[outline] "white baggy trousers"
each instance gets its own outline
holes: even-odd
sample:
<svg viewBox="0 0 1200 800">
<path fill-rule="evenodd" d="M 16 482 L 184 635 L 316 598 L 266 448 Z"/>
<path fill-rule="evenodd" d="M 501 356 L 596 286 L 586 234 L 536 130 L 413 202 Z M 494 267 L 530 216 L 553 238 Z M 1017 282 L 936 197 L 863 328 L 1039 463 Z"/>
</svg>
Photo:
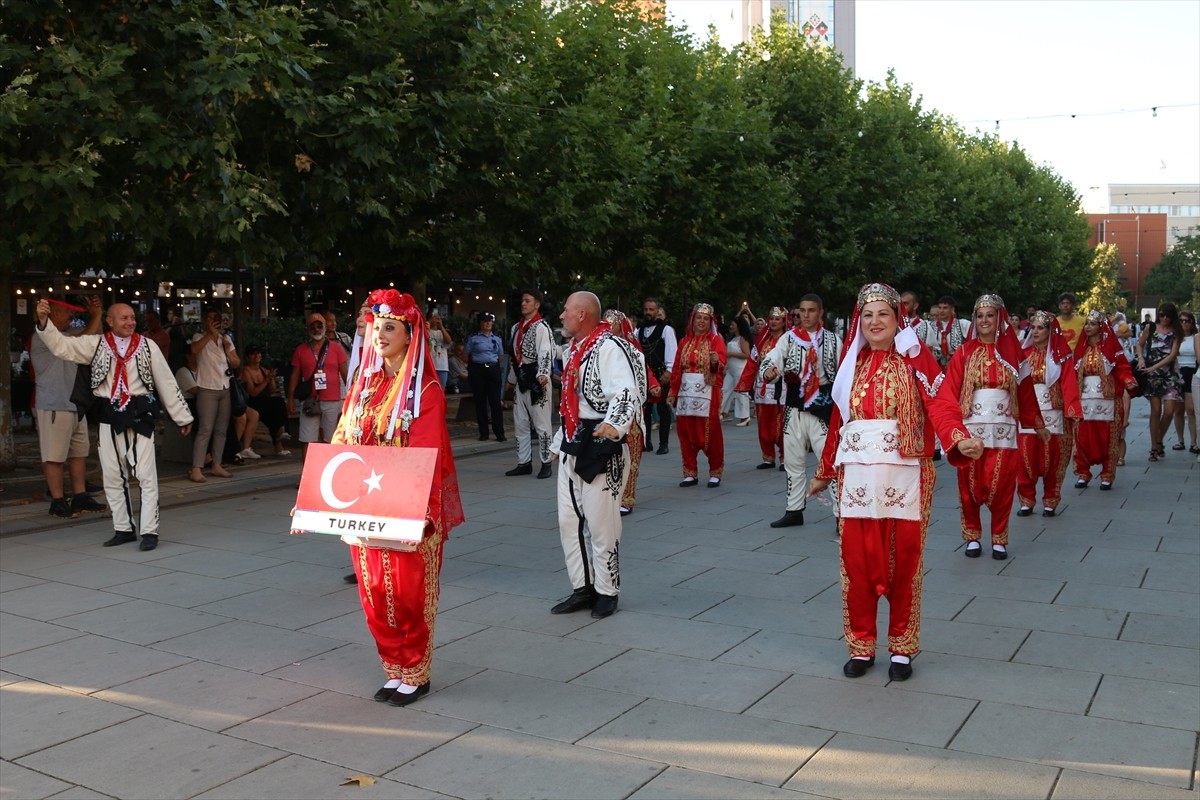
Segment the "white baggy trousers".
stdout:
<svg viewBox="0 0 1200 800">
<path fill-rule="evenodd" d="M 560 537 L 569 576 L 574 590 L 579 590 L 591 585 L 598 594 L 616 596 L 620 589 L 618 549 L 622 531 L 622 518 L 620 514 L 620 501 L 630 470 L 628 444 L 610 462 L 609 470 L 596 476 L 591 483 L 584 482 L 574 471 L 576 457 L 561 453 L 557 484 Z"/>
</svg>

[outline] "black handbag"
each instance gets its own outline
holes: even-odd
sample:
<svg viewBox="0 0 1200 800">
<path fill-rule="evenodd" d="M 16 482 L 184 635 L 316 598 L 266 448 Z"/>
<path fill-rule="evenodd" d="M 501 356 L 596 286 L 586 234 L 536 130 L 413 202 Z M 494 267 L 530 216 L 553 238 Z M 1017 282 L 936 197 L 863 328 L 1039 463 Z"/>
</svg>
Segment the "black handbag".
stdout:
<svg viewBox="0 0 1200 800">
<path fill-rule="evenodd" d="M 245 414 L 249 403 L 249 394 L 248 389 L 244 381 L 240 379 L 232 379 L 230 383 L 231 417 L 236 418 Z"/>
</svg>

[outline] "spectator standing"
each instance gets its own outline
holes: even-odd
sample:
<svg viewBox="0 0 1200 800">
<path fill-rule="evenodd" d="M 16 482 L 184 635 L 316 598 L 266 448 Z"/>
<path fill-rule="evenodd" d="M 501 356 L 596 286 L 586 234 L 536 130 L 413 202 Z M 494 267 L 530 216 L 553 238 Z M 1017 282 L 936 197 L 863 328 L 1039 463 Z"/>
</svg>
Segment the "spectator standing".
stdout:
<svg viewBox="0 0 1200 800">
<path fill-rule="evenodd" d="M 1197 371 L 1197 327 L 1194 313 L 1189 311 L 1181 311 L 1178 316 L 1183 331 L 1178 358 L 1179 370 L 1182 381 L 1181 391 L 1184 402 L 1177 404 L 1174 419 L 1175 429 L 1178 441 L 1171 449 L 1184 450 L 1184 426 L 1186 422 L 1191 444 L 1189 452 L 1200 453 L 1200 449 L 1197 445 L 1197 424 L 1193 394 L 1191 386 L 1193 377 Z"/>
<path fill-rule="evenodd" d="M 486 312 L 479 315 L 479 330 L 467 340 L 465 349 L 468 360 L 468 374 L 475 405 L 480 441 L 487 441 L 489 425 L 495 433 L 496 442 L 506 442 L 501 403 L 501 394 L 503 379 L 500 369 L 500 361 L 503 354 L 503 342 L 493 331 L 495 316 Z"/>
<path fill-rule="evenodd" d="M 643 303 L 643 326 L 636 334 L 648 368 L 662 387 L 669 387 L 672 377 L 671 369 L 676 358 L 677 342 L 675 331 L 666 321 L 664 308 L 661 302 L 655 298 L 646 298 Z M 669 452 L 670 431 L 674 413 L 667 399 L 667 392 L 663 391 L 658 398 L 651 398 L 643 412 L 644 451 L 651 451 L 652 413 L 657 410 L 659 421 L 659 446 L 656 454 L 665 454 Z"/>
<path fill-rule="evenodd" d="M 1150 403 L 1150 418 L 1151 450 L 1149 460 L 1156 461 L 1165 457 L 1164 438 L 1175 412 L 1176 405 L 1182 402 L 1182 378 L 1178 370 L 1178 358 L 1183 337 L 1183 329 L 1176 306 L 1171 303 L 1163 303 L 1158 307 L 1154 323 L 1146 326 L 1140 336 L 1138 348 L 1138 367 L 1146 377 L 1146 387 L 1144 393 Z"/>
<path fill-rule="evenodd" d="M 188 477 L 191 481 L 199 483 L 207 482 L 203 472 L 206 454 L 211 446 L 213 459 L 210 473 L 217 477 L 232 477 L 221 464 L 231 416 L 229 373 L 241 364 L 230 336 L 222 331 L 222 318 L 220 313 L 210 309 L 203 316 L 205 332 L 195 334 L 190 341 L 190 350 L 196 356 L 197 390 L 196 398 L 197 418 L 197 432 L 193 443 L 192 464 Z"/>
<path fill-rule="evenodd" d="M 433 310 L 428 317 L 429 339 L 430 350 L 434 369 L 440 382 L 445 390 L 449 377 L 448 354 L 449 347 L 453 344 L 453 340 L 449 332 L 445 327 L 438 312 Z"/>
<path fill-rule="evenodd" d="M 727 324 L 726 335 L 727 367 L 723 388 L 721 409 L 723 419 L 737 418 L 736 426 L 748 426 L 750 417 L 750 400 L 748 392 L 736 392 L 736 386 L 744 370 L 750 351 L 748 335 L 750 330 L 746 319 L 748 312 L 744 303 L 742 311 Z"/>
<path fill-rule="evenodd" d="M 304 411 L 303 401 L 307 398 L 301 397 L 299 424 L 299 439 L 304 444 L 317 441 L 329 441 L 335 431 L 341 410 L 342 389 L 348 374 L 348 355 L 340 344 L 333 344 L 326 336 L 325 318 L 321 313 L 313 312 L 308 315 L 306 329 L 308 341 L 298 345 L 293 354 L 287 392 L 287 407 L 289 415 L 297 413 L 297 390 L 302 379 L 311 389 L 308 395 L 316 400 L 308 405 L 312 413 Z"/>
<path fill-rule="evenodd" d="M 1081 337 L 1085 321 L 1084 317 L 1075 313 L 1077 302 L 1076 296 L 1070 292 L 1063 292 L 1058 299 L 1059 314 L 1057 318 L 1061 332 L 1069 347 L 1073 350 Z"/>
<path fill-rule="evenodd" d="M 51 498 L 49 515 L 70 520 L 81 513 L 90 513 L 104 511 L 106 507 L 97 503 L 86 493 L 86 460 L 89 450 L 87 418 L 79 413 L 71 398 L 79 365 L 54 355 L 41 337 L 35 336 L 30 345 L 30 355 L 36 389 L 33 406 L 36 418 L 42 467 Z M 57 330 L 66 336 L 95 335 L 101 330 L 102 307 L 98 296 L 88 298 L 89 321 L 86 327 L 74 333 L 69 333 L 73 307 L 57 302 L 50 304 L 49 320 Z M 72 497 L 68 500 L 65 494 L 63 467 L 65 463 L 72 488 Z"/>
<path fill-rule="evenodd" d="M 165 358 L 170 356 L 171 345 L 170 334 L 167 329 L 162 326 L 161 319 L 157 312 L 151 310 L 145 312 L 144 317 L 145 336 L 156 344 Z"/>
</svg>

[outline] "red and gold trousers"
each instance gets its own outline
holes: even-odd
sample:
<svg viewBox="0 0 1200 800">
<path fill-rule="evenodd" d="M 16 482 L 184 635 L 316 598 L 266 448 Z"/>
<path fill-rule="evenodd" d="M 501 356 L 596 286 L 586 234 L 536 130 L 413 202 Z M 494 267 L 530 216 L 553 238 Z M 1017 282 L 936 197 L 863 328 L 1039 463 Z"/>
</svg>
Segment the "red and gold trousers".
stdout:
<svg viewBox="0 0 1200 800">
<path fill-rule="evenodd" d="M 876 647 L 879 596 L 886 596 L 889 605 L 888 650 L 894 654 L 911 656 L 919 651 L 923 562 L 923 554 L 935 481 L 935 468 L 930 458 L 921 458 L 921 519 L 917 520 L 839 518 L 841 568 L 844 632 L 850 656 L 874 657 Z"/>
<path fill-rule="evenodd" d="M 443 534 L 426 530 L 427 534 L 412 552 L 351 544 L 351 554 L 358 580 L 360 598 L 368 627 L 374 637 L 383 668 L 389 679 L 400 679 L 407 684 L 417 686 L 430 681 L 434 626 L 439 600 Z"/>
<path fill-rule="evenodd" d="M 632 509 L 636 502 L 636 486 L 644 444 L 644 437 L 641 427 L 641 421 L 635 419 L 629 430 L 627 438 L 630 457 L 630 471 L 621 500 L 621 506 Z"/>
<path fill-rule="evenodd" d="M 709 415 L 704 417 L 676 415 L 676 431 L 680 446 L 684 477 L 696 477 L 698 473 L 698 453 L 704 451 L 709 461 L 709 476 L 719 478 L 723 475 L 724 455 L 723 435 L 719 417 L 719 403 L 712 402 Z"/>
<path fill-rule="evenodd" d="M 1009 520 L 1016 488 L 1020 453 L 1019 449 L 1003 448 L 986 448 L 982 457 L 958 469 L 958 483 L 961 511 L 962 536 L 965 541 L 980 541 L 982 534 L 981 510 L 984 505 L 989 509 L 991 520 L 991 544 L 1007 546 Z"/>
<path fill-rule="evenodd" d="M 1125 417 L 1122 398 L 1118 397 L 1114 404 L 1114 418 L 1113 422 L 1092 420 L 1079 420 L 1074 423 L 1075 436 L 1074 471 L 1077 476 L 1086 481 L 1091 481 L 1091 467 L 1098 464 L 1101 468 L 1100 477 L 1102 482 L 1113 483 L 1116 473 L 1116 462 L 1120 455 L 1120 449 L 1124 432 Z"/>
<path fill-rule="evenodd" d="M 1017 498 L 1022 507 L 1032 508 L 1036 505 L 1037 483 L 1040 479 L 1043 484 L 1043 508 L 1056 510 L 1061 500 L 1061 490 L 1072 450 L 1073 440 L 1070 423 L 1064 424 L 1064 434 L 1052 435 L 1048 442 L 1042 442 L 1036 434 L 1019 433 L 1018 440 L 1020 459 L 1020 468 L 1017 478 Z"/>
<path fill-rule="evenodd" d="M 785 406 L 773 403 L 757 403 L 756 408 L 758 435 L 763 462 L 776 461 L 783 462 L 783 426 L 786 410 Z"/>
</svg>

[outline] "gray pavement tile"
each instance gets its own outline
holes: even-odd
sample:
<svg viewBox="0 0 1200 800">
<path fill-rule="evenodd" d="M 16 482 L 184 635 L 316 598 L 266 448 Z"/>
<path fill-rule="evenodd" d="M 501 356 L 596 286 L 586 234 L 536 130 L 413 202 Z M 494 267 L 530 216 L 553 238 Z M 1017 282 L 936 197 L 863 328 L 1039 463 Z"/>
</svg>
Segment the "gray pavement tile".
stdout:
<svg viewBox="0 0 1200 800">
<path fill-rule="evenodd" d="M 443 646 L 472 635 L 486 629 L 487 626 L 450 618 L 437 622 L 434 631 L 434 648 Z"/>
<path fill-rule="evenodd" d="M 288 681 L 258 675 L 203 662 L 194 662 L 107 689 L 92 695 L 97 698 L 212 731 L 219 731 L 313 695 L 320 690 Z"/>
<path fill-rule="evenodd" d="M 385 775 L 389 778 L 458 797 L 530 798 L 557 798 L 561 800 L 593 800 L 625 798 L 663 769 L 662 765 L 639 759 L 546 740 L 538 737 L 487 727 L 479 728 Z"/>
<path fill-rule="evenodd" d="M 443 584 L 461 579 L 469 575 L 482 572 L 493 567 L 483 562 L 466 561 L 460 558 L 444 558 L 440 573 L 440 578 Z"/>
<path fill-rule="evenodd" d="M 1200 573 L 1200 557 L 1157 551 L 1139 551 L 1135 552 L 1097 546 L 1091 548 L 1084 563 L 1110 567 L 1133 566 L 1146 570 L 1157 568 L 1171 568 L 1177 565 L 1192 573 Z M 1190 575 L 1191 580 L 1195 581 L 1195 575 Z M 1193 532 L 1193 538 L 1198 538 Z"/>
<path fill-rule="evenodd" d="M 359 698 L 371 697 L 386 679 L 374 642 L 369 645 L 350 644 L 285 666 L 266 674 L 270 676 Z M 433 663 L 434 674 L 431 689 L 437 692 L 482 671 L 477 667 L 457 663 L 441 657 L 435 652 Z"/>
<path fill-rule="evenodd" d="M 360 609 L 322 622 L 297 629 L 301 632 L 331 639 L 341 642 L 359 644 L 369 646 L 374 650 L 374 639 L 366 625 L 361 608 Z"/>
<path fill-rule="evenodd" d="M 655 536 L 652 540 L 676 544 L 685 544 L 695 546 L 704 546 L 753 551 L 779 538 L 779 531 L 759 521 L 748 523 L 739 528 L 726 529 L 721 527 L 721 518 L 702 515 L 681 513 L 678 517 L 690 517 L 696 520 L 693 526 L 672 515 L 672 521 L 677 522 L 678 527 Z M 778 515 L 772 511 L 772 518 Z"/>
<path fill-rule="evenodd" d="M 187 633 L 229 622 L 228 617 L 136 599 L 117 605 L 60 618 L 55 623 L 73 629 L 139 645 L 149 645 Z"/>
<path fill-rule="evenodd" d="M 473 728 L 474 724 L 417 710 L 438 694 L 432 693 L 410 708 L 398 708 L 366 698 L 349 697 L 335 692 L 324 692 L 226 730 L 225 734 L 371 775 L 380 775 L 454 739 Z"/>
<path fill-rule="evenodd" d="M 1004 577 L 1038 578 L 1057 581 L 1077 581 L 1118 586 L 1139 587 L 1146 575 L 1146 568 L 1126 562 L 1122 564 L 1098 564 L 1089 559 L 1077 564 L 1067 564 L 1063 562 L 1044 560 L 1039 557 L 1023 557 L 1018 555 L 1010 559 L 1010 563 L 1003 571 Z"/>
<path fill-rule="evenodd" d="M 188 798 L 283 757 L 285 753 L 171 721 L 144 715 L 137 718 L 35 753 L 20 760 L 22 765 L 91 789 L 128 800 L 158 800 L 168 798 Z M 146 769 L 150 757 L 153 761 L 153 769 Z"/>
<path fill-rule="evenodd" d="M 808 522 L 808 512 L 806 509 L 806 523 L 803 527 L 786 529 L 783 536 L 756 549 L 756 552 L 770 552 L 824 560 L 833 563 L 835 567 L 834 572 L 838 575 L 839 547 L 836 526 L 832 525 L 821 526 Z M 803 562 L 789 569 L 799 574 L 805 569 Z M 819 575 L 825 575 L 825 568 L 818 567 L 813 571 Z"/>
<path fill-rule="evenodd" d="M 497 542 L 473 536 L 460 534 L 460 528 L 456 528 L 452 537 L 443 543 L 443 558 L 445 562 L 479 550 L 496 546 Z"/>
<path fill-rule="evenodd" d="M 1038 664 L 1066 669 L 1085 669 L 1106 674 L 1143 678 L 1197 686 L 1200 682 L 1200 653 L 1196 649 L 1100 639 L 1044 632 L 1033 632 L 1014 658 L 1017 662 Z"/>
<path fill-rule="evenodd" d="M 92 546 L 93 556 L 99 555 L 105 558 L 153 565 L 158 560 L 178 554 L 197 551 L 200 547 L 180 542 L 172 537 L 173 530 L 164 523 L 160 530 L 160 538 L 156 550 L 149 552 L 140 551 L 136 545 L 132 543 L 117 547 L 103 548 L 100 543 L 113 535 L 111 528 L 97 534 L 97 543 Z"/>
<path fill-rule="evenodd" d="M 1077 517 L 1080 521 L 1079 530 L 1069 529 L 1063 526 L 1054 531 L 1046 533 L 1036 541 L 1034 545 L 1041 545 L 1045 539 L 1047 544 L 1055 544 L 1063 548 L 1077 547 L 1085 549 L 1097 547 L 1109 550 L 1121 550 L 1143 552 L 1154 552 L 1159 548 L 1160 537 L 1131 534 L 1123 532 L 1119 533 L 1107 532 L 1098 534 L 1090 529 L 1092 517 Z M 1059 522 L 1067 523 L 1067 518 L 1063 517 Z"/>
<path fill-rule="evenodd" d="M 1104 675 L 1088 716 L 1135 722 L 1196 732 L 1200 730 L 1200 694 L 1194 685 L 1186 685 L 1110 675 Z"/>
<path fill-rule="evenodd" d="M 515 567 L 553 573 L 566 570 L 561 550 L 520 544 L 498 543 L 488 548 L 477 550 L 458 557 L 458 561 Z"/>
<path fill-rule="evenodd" d="M 717 623 L 679 619 L 661 615 L 632 612 L 626 609 L 612 617 L 569 634 L 567 638 L 599 643 L 611 646 L 619 650 L 632 649 L 666 653 L 707 660 L 711 660 L 754 634 L 756 629 Z"/>
<path fill-rule="evenodd" d="M 1197 563 L 1200 559 L 1192 558 L 1175 554 L 1175 559 L 1169 563 L 1151 566 L 1146 573 L 1142 588 L 1186 592 L 1194 594 L 1200 593 L 1200 564 Z"/>
<path fill-rule="evenodd" d="M 1168 535 L 1163 537 L 1158 552 L 1192 555 L 1200 555 L 1200 538 L 1195 537 L 1192 533 L 1186 533 L 1181 536 Z M 1191 530 L 1194 531 L 1194 517 Z"/>
<path fill-rule="evenodd" d="M 627 647 L 619 643 L 608 641 L 597 642 L 503 628 L 484 628 L 478 632 L 438 648 L 437 654 L 449 660 L 466 664 L 563 682 L 568 681 L 620 655 Z M 628 615 L 618 614 L 614 619 Z"/>
<path fill-rule="evenodd" d="M 177 536 L 180 541 L 203 548 L 222 550 L 255 555 L 272 551 L 292 544 L 293 537 L 289 535 L 268 534 L 241 528 L 221 527 L 210 524 L 211 516 L 198 516 L 197 521 L 175 526 L 178 532 Z"/>
<path fill-rule="evenodd" d="M 1195 800 L 1197 792 L 1166 786 L 1152 782 L 1153 774 L 1142 780 L 1132 780 L 1101 775 L 1077 770 L 1063 769 L 1050 800 Z"/>
<path fill-rule="evenodd" d="M 1048 667 L 936 653 L 925 651 L 914 662 L 914 675 L 919 672 L 922 679 L 890 684 L 888 688 L 900 691 L 912 691 L 1082 714 L 1086 713 L 1102 676 L 1098 672 L 1074 671 Z"/>
<path fill-rule="evenodd" d="M 1007 661 L 1015 654 L 1028 635 L 1029 631 L 1013 628 L 940 619 L 926 614 L 922 620 L 921 639 L 922 648 L 926 651 L 997 660 Z M 886 632 L 886 626 L 881 624 L 878 630 Z"/>
<path fill-rule="evenodd" d="M 88 693 L 183 664 L 188 659 L 149 648 L 92 635 L 84 635 L 69 640 L 13 655 L 0 659 L 0 666 L 6 671 L 79 692 Z"/>
<path fill-rule="evenodd" d="M 227 578 L 286 563 L 282 560 L 244 553 L 218 549 L 207 546 L 206 548 L 164 558 L 155 562 L 154 567 L 163 567 L 172 570 L 218 578 Z"/>
<path fill-rule="evenodd" d="M 623 559 L 628 558 L 642 559 L 648 561 L 659 561 L 675 554 L 691 548 L 693 545 L 676 542 L 640 537 L 637 531 L 631 530 L 627 524 L 623 533 L 621 543 L 621 554 Z"/>
<path fill-rule="evenodd" d="M 441 691 L 432 693 L 420 701 L 421 711 L 570 743 L 604 725 L 641 701 L 644 697 L 605 691 L 574 682 L 566 684 L 497 670 L 484 670 Z"/>
<path fill-rule="evenodd" d="M 84 588 L 101 589 L 119 584 L 163 574 L 169 571 L 156 565 L 143 564 L 99 557 L 81 561 L 72 561 L 68 563 L 30 568 L 27 573 L 41 579 Z"/>
<path fill-rule="evenodd" d="M 155 645 L 156 649 L 192 658 L 261 674 L 338 647 L 342 643 L 336 640 L 249 622 L 235 621 L 165 640 Z"/>
<path fill-rule="evenodd" d="M 1200 604 L 1195 594 L 1179 592 L 1111 586 L 1078 582 L 1068 584 L 1054 602 L 1063 605 L 1113 609 L 1123 611 L 1155 613 L 1164 615 L 1200 618 Z"/>
<path fill-rule="evenodd" d="M 1155 783 L 1185 788 L 1190 785 L 1196 733 L 1152 726 L 986 702 L 979 705 L 949 746 L 953 750 L 1077 769 L 1086 764 L 1090 772 L 1142 780 L 1153 775 Z"/>
<path fill-rule="evenodd" d="M 334 567 L 303 563 L 285 563 L 237 576 L 238 580 L 245 583 L 270 587 L 300 594 L 325 595 L 345 589 L 344 577 L 351 569 L 347 560 L 346 566 Z"/>
<path fill-rule="evenodd" d="M 263 557 L 276 559 L 286 562 L 298 562 L 342 569 L 351 566 L 350 558 L 347 545 L 337 539 L 328 536 L 318 537 L 292 536 L 289 544 L 254 554 Z"/>
<path fill-rule="evenodd" d="M 771 670 L 783 673 L 807 674 L 820 677 L 840 674 L 840 667 L 848 657 L 844 640 L 840 637 L 799 635 L 775 631 L 764 630 L 720 656 L 717 662 Z"/>
<path fill-rule="evenodd" d="M 1058 770 L 1050 767 L 986 756 L 966 755 L 948 750 L 847 733 L 839 733 L 783 787 L 848 800 L 882 798 L 925 800 L 959 800 L 963 798 L 1046 798 L 1053 787 Z M 880 724 L 880 732 L 887 726 Z"/>
<path fill-rule="evenodd" d="M 171 572 L 164 575 L 110 587 L 109 591 L 121 595 L 186 608 L 190 608 L 258 590 L 258 585 L 185 573 Z"/>
<path fill-rule="evenodd" d="M 128 598 L 119 594 L 54 582 L 47 582 L 7 592 L 3 595 L 4 613 L 44 621 L 50 621 L 58 618 L 128 602 Z"/>
<path fill-rule="evenodd" d="M 123 706 L 36 681 L 29 680 L 8 685 L 0 695 L 0 758 L 11 761 L 37 751 L 139 716 L 140 712 Z"/>
<path fill-rule="evenodd" d="M 743 571 L 714 568 L 679 584 L 679 588 L 697 589 L 711 592 L 756 597 L 775 600 L 789 600 L 796 603 L 801 603 L 817 595 L 836 584 L 840 585 L 840 577 L 818 579 L 747 573 Z"/>
<path fill-rule="evenodd" d="M 816 797 L 813 795 L 742 780 L 675 767 L 670 767 L 630 796 L 628 800 L 711 800 L 716 797 L 725 800 L 784 800 Z"/>
<path fill-rule="evenodd" d="M 498 592 L 476 600 L 447 609 L 443 608 L 439 613 L 439 624 L 448 619 L 465 621 L 481 625 L 561 636 L 595 622 L 587 613 L 553 615 L 549 613 L 550 603 L 542 599 Z"/>
<path fill-rule="evenodd" d="M 37 585 L 46 581 L 44 579 L 14 572 L 4 571 L 0 571 L 0 593 Z"/>
<path fill-rule="evenodd" d="M 441 584 L 439 595 L 439 613 L 492 595 L 493 591 L 473 589 L 451 584 L 446 578 L 446 564 L 444 561 L 443 566 Z"/>
<path fill-rule="evenodd" d="M 656 587 L 648 586 L 622 592 L 622 609 L 636 612 L 686 619 L 692 619 L 730 598 L 730 594 L 709 592 L 671 587 Z"/>
<path fill-rule="evenodd" d="M 4 671 L 0 671 L 0 686 L 6 686 L 13 683 L 25 680 L 23 677 Z"/>
<path fill-rule="evenodd" d="M 673 562 L 662 560 L 652 561 L 625 557 L 623 553 L 620 562 L 621 582 L 624 588 L 636 587 L 656 591 L 661 588 L 676 586 L 709 570 L 709 566 Z M 566 580 L 565 570 L 562 578 Z"/>
<path fill-rule="evenodd" d="M 27 543 L 19 543 L 13 540 L 0 540 L 0 559 L 6 571 L 27 574 L 27 570 L 58 566 L 67 563 L 90 560 L 96 553 L 88 553 L 61 549 L 42 544 L 39 537 L 32 536 L 18 538 L 31 540 Z M 32 542 L 38 538 L 38 543 Z"/>
<path fill-rule="evenodd" d="M 572 685 L 592 687 L 701 707 L 734 712 L 743 711 L 785 680 L 787 672 L 742 666 L 734 663 L 706 661 L 668 654 L 633 650 L 572 681 Z"/>
<path fill-rule="evenodd" d="M 444 795 L 375 776 L 375 782 L 367 788 L 346 781 L 354 771 L 301 756 L 291 755 L 199 795 L 196 800 L 243 800 L 248 797 L 257 800 L 336 800 L 340 798 L 387 798 L 391 800 L 453 800 Z"/>
<path fill-rule="evenodd" d="M 443 574 L 442 581 L 443 585 L 451 582 L 457 586 L 490 592 L 507 592 L 542 598 L 546 600 L 557 600 L 570 594 L 572 589 L 569 581 L 564 573 L 549 573 L 542 571 L 503 566 L 496 566 L 450 580 Z"/>
<path fill-rule="evenodd" d="M 1193 649 L 1200 649 L 1200 618 L 1188 617 L 1177 617 L 1138 612 L 1130 613 L 1119 638 L 1124 641 L 1142 642 L 1152 644 L 1187 647 Z"/>
<path fill-rule="evenodd" d="M 42 622 L 6 613 L 0 613 L 0 657 L 6 656 L 66 640 L 81 635 L 79 631 L 53 623 Z"/>
<path fill-rule="evenodd" d="M 801 604 L 780 600 L 770 600 L 741 596 L 733 596 L 695 617 L 695 620 L 741 626 L 756 629 L 820 637 L 841 636 L 840 611 L 835 617 L 825 605 Z"/>
<path fill-rule="evenodd" d="M 75 786 L 52 796 L 51 800 L 109 800 L 110 795 L 99 793 L 85 787 Z"/>
<path fill-rule="evenodd" d="M 0 764 L 0 796 L 8 800 L 40 800 L 50 797 L 70 788 L 71 784 L 66 783 L 10 762 L 4 759 Z"/>
<path fill-rule="evenodd" d="M 955 617 L 956 621 L 971 622 L 983 625 L 1006 626 L 1026 631 L 1037 630 L 1090 636 L 1104 638 L 1117 638 L 1126 617 L 1125 612 L 1103 609 L 1086 608 L 999 598 L 979 598 L 974 600 Z"/>
<path fill-rule="evenodd" d="M 1077 563 L 1082 561 L 1094 547 L 1081 541 L 1067 542 L 1060 542 L 1056 530 L 1051 529 L 1045 531 L 1034 540 L 1031 548 L 1038 559 L 1046 561 L 1057 561 L 1069 563 Z"/>
<path fill-rule="evenodd" d="M 361 608 L 358 598 L 341 598 L 331 595 L 317 596 L 269 588 L 253 592 L 198 606 L 194 610 L 267 625 L 294 630 L 345 615 Z"/>
<path fill-rule="evenodd" d="M 669 557 L 664 561 L 708 567 L 717 567 L 772 574 L 779 574 L 800 561 L 798 557 L 779 554 L 740 550 L 723 546 L 697 545 Z"/>
<path fill-rule="evenodd" d="M 832 556 L 809 556 L 778 573 L 786 577 L 797 577 L 820 580 L 835 579 L 840 579 L 840 559 L 836 554 Z M 754 552 L 759 553 L 773 552 L 765 548 Z"/>
<path fill-rule="evenodd" d="M 1051 602 L 1062 589 L 1063 581 L 1031 578 L 1010 577 L 1005 575 L 971 573 L 971 559 L 961 559 L 968 566 L 965 570 L 954 572 L 947 570 L 929 570 L 924 579 L 924 586 L 932 590 L 983 597 L 990 597 Z"/>
<path fill-rule="evenodd" d="M 650 699 L 579 741 L 577 745 L 620 753 L 647 760 L 779 787 L 832 737 L 829 731 L 754 718 L 743 715 Z"/>
<path fill-rule="evenodd" d="M 891 739 L 907 743 L 943 747 L 951 740 L 978 703 L 972 700 L 906 691 L 898 691 L 876 684 L 867 683 L 865 679 L 825 678 L 796 674 L 747 710 L 745 714 L 801 725 Z M 869 674 L 886 676 L 886 661 L 880 659 Z"/>
</svg>

